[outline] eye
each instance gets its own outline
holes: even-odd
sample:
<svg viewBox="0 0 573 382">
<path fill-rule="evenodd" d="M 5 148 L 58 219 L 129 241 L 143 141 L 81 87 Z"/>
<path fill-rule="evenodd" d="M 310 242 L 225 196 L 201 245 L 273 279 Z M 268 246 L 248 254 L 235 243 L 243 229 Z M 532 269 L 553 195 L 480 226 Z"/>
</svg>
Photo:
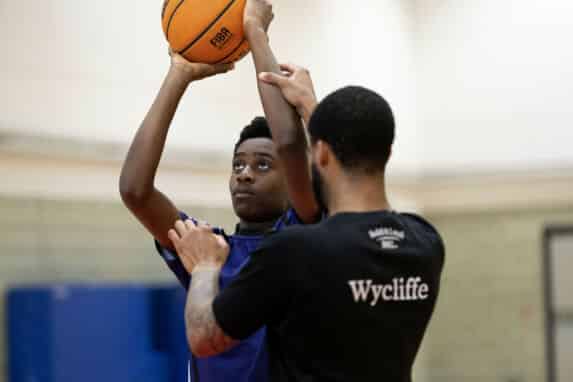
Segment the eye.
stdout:
<svg viewBox="0 0 573 382">
<path fill-rule="evenodd" d="M 257 168 L 261 171 L 268 171 L 271 167 L 269 162 L 267 161 L 261 161 L 257 163 Z"/>
<path fill-rule="evenodd" d="M 243 171 L 245 167 L 245 163 L 242 161 L 236 160 L 235 162 L 234 160 L 232 166 L 234 174 L 235 173 L 239 173 Z"/>
</svg>

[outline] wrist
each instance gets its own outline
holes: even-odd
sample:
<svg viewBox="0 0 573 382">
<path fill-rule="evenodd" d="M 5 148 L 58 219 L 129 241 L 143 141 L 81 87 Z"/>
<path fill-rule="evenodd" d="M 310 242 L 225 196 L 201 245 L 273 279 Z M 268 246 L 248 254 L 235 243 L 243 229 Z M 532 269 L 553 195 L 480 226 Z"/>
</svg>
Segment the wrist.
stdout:
<svg viewBox="0 0 573 382">
<path fill-rule="evenodd" d="M 210 263 L 205 262 L 203 263 L 199 263 L 194 266 L 192 271 L 191 273 L 192 275 L 197 273 L 204 272 L 220 272 L 221 268 L 222 268 L 222 264 Z"/>
<path fill-rule="evenodd" d="M 267 34 L 263 27 L 259 22 L 252 20 L 246 20 L 244 23 L 244 31 L 245 37 L 249 40 L 259 36 L 267 36 Z"/>
<path fill-rule="evenodd" d="M 189 85 L 193 80 L 193 73 L 191 69 L 182 67 L 180 65 L 176 65 L 172 64 L 169 70 L 168 76 L 174 81 L 179 84 L 184 85 Z"/>
</svg>

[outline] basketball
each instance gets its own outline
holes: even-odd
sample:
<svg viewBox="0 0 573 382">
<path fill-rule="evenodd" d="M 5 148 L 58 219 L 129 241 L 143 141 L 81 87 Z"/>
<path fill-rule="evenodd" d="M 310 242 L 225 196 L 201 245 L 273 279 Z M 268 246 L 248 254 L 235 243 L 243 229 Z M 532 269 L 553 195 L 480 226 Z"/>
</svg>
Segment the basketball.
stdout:
<svg viewBox="0 0 573 382">
<path fill-rule="evenodd" d="M 231 63 L 239 60 L 249 52 L 249 46 L 243 31 L 243 16 L 246 0 L 165 0 L 162 12 L 162 22 L 163 30 L 172 50 L 180 54 L 189 61 L 213 64 L 220 63 Z"/>
</svg>

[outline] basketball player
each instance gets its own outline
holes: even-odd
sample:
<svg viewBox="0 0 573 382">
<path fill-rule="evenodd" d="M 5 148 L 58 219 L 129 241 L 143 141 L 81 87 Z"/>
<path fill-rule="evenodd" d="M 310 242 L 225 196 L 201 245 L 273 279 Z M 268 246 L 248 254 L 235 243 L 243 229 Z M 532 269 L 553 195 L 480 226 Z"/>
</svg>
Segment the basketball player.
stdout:
<svg viewBox="0 0 573 382">
<path fill-rule="evenodd" d="M 412 366 L 436 303 L 444 259 L 444 243 L 435 228 L 421 217 L 392 210 L 385 193 L 385 171 L 394 138 L 394 119 L 389 104 L 376 93 L 361 87 L 347 87 L 330 94 L 312 112 L 308 128 L 312 145 L 312 162 L 316 196 L 327 209 L 329 217 L 317 225 L 293 227 L 267 237 L 238 276 L 224 290 L 219 290 L 217 280 L 229 250 L 225 241 L 190 221 L 178 221 L 168 235 L 181 256 L 187 258 L 193 278 L 188 295 L 186 318 L 193 353 L 199 356 L 209 356 L 227 351 L 264 325 L 267 329 L 272 381 L 369 381 L 411 382 Z M 288 77 L 262 73 L 261 79 L 280 88 L 298 110 L 313 110 L 297 95 L 308 92 L 309 83 L 301 80 L 302 71 L 295 66 Z"/>
<path fill-rule="evenodd" d="M 231 250 L 217 281 L 223 289 L 236 275 L 269 230 L 279 230 L 290 224 L 313 221 L 319 210 L 312 192 L 306 136 L 297 113 L 282 96 L 280 89 L 257 81 L 268 122 L 263 118 L 255 118 L 241 133 L 234 150 L 232 170 L 229 183 L 233 207 L 239 221 L 234 234 L 228 236 L 219 228 L 212 228 L 213 232 L 226 237 Z M 172 54 L 171 66 L 157 97 L 133 141 L 123 167 L 120 182 L 120 191 L 124 203 L 155 238 L 158 251 L 184 287 L 188 288 L 191 279 L 185 259 L 179 256 L 168 237 L 168 232 L 177 219 L 189 217 L 176 207 L 172 201 L 155 187 L 154 180 L 171 122 L 180 100 L 184 93 L 194 82 L 232 69 L 232 65 L 208 65 L 188 62 L 178 54 Z M 190 376 L 192 381 L 227 382 L 264 382 L 268 380 L 268 365 L 263 328 L 252 333 L 241 345 L 218 356 L 200 360 L 193 358 L 190 363 Z M 266 32 L 273 17 L 272 10 L 268 2 L 248 0 L 244 16 L 246 36 L 250 44 L 257 72 L 266 71 L 279 73 L 280 69 L 269 47 Z M 289 204 L 296 210 L 288 209 Z"/>
</svg>

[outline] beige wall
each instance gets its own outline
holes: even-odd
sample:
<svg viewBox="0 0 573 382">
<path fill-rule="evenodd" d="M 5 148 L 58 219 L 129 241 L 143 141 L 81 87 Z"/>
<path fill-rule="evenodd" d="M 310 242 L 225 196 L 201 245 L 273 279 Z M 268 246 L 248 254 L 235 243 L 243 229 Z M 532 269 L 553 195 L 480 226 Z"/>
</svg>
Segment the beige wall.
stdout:
<svg viewBox="0 0 573 382">
<path fill-rule="evenodd" d="M 502 382 L 536 382 L 545 380 L 545 346 L 542 262 L 542 237 L 545 224 L 573 224 L 573 207 L 560 209 L 522 210 L 449 214 L 435 214 L 428 217 L 439 227 L 445 241 L 447 252 L 446 266 L 439 303 L 424 345 L 423 370 L 428 381 L 451 382 L 497 381 Z"/>
<path fill-rule="evenodd" d="M 545 368 L 541 242 L 544 225 L 558 223 L 573 224 L 573 206 L 560 208 L 540 208 L 466 212 L 430 213 L 426 216 L 440 229 L 447 246 L 447 259 L 440 299 L 416 366 L 417 382 L 536 382 L 544 380 Z M 0 291 L 4 292 L 7 286 L 19 283 L 50 281 L 170 281 L 174 280 L 153 249 L 150 238 L 119 202 L 65 201 L 0 197 Z M 235 218 L 229 209 L 182 207 L 196 216 L 232 228 Z M 0 382 L 5 369 L 4 326 L 0 324 Z M 3 310 L 3 292 L 0 305 Z M 5 317 L 0 310 L 1 321 Z"/>
<path fill-rule="evenodd" d="M 151 238 L 121 204 L 109 202 L 55 201 L 36 199 L 20 199 L 0 197 L 0 382 L 4 382 L 6 372 L 4 310 L 4 293 L 9 286 L 22 283 L 84 281 L 145 281 L 176 282 L 161 259 L 155 252 Z M 234 215 L 230 209 L 213 209 L 182 206 L 189 213 L 213 223 L 217 223 L 229 228 L 234 225 Z"/>
</svg>

